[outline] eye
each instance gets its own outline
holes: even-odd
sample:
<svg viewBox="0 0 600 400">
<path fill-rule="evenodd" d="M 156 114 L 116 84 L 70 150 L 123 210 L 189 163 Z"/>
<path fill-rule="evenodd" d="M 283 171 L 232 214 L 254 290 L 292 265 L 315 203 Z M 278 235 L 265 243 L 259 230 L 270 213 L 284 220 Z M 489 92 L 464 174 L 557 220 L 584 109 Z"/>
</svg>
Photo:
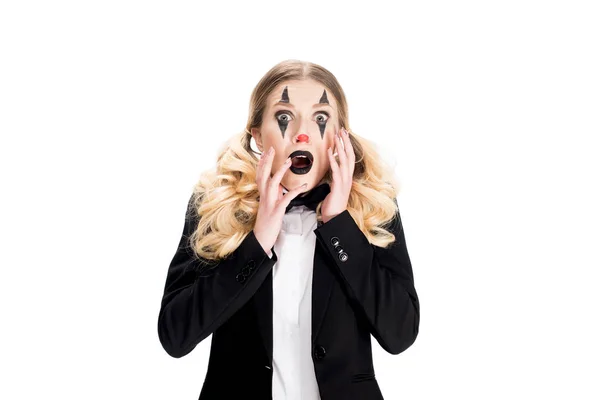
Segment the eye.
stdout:
<svg viewBox="0 0 600 400">
<path fill-rule="evenodd" d="M 283 111 L 281 111 L 276 113 L 276 119 L 280 122 L 285 122 L 283 123 L 289 122 L 291 118 L 291 114 L 289 112 Z"/>
<path fill-rule="evenodd" d="M 319 112 L 317 115 L 316 119 L 317 123 L 322 123 L 329 119 L 329 114 L 325 112 Z M 325 116 L 326 118 L 322 117 Z"/>
</svg>

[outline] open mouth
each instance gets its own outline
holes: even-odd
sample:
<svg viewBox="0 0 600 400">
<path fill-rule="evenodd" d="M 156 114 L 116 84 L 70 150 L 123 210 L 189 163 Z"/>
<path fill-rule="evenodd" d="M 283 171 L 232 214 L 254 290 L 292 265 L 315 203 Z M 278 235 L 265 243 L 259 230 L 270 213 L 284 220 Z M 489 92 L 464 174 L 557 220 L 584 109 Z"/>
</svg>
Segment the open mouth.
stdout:
<svg viewBox="0 0 600 400">
<path fill-rule="evenodd" d="M 308 173 L 312 167 L 313 161 L 313 155 L 308 151 L 301 150 L 297 150 L 290 154 L 292 165 L 291 163 L 290 169 L 292 172 L 299 175 Z"/>
</svg>

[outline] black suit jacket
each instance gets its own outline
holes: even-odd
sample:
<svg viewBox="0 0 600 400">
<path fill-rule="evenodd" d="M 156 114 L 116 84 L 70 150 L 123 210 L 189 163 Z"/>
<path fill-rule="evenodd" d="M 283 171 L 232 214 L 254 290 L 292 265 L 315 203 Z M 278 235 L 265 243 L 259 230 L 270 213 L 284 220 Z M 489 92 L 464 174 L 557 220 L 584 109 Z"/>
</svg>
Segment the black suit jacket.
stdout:
<svg viewBox="0 0 600 400">
<path fill-rule="evenodd" d="M 399 354 L 414 343 L 419 329 L 420 310 L 399 210 L 389 229 L 397 237 L 391 248 L 385 249 L 370 244 L 347 210 L 313 230 L 317 238 L 314 256 L 312 291 L 312 356 L 321 400 L 383 399 L 374 371 L 370 335 L 390 354 Z M 203 340 L 212 334 L 212 340 L 208 368 L 199 399 L 208 400 L 246 398 L 256 400 L 272 399 L 272 268 L 278 258 L 272 247 L 273 255 L 270 259 L 251 230 L 236 250 L 213 268 L 193 258 L 188 239 L 199 219 L 189 200 L 183 232 L 178 248 L 169 266 L 158 318 L 158 334 L 160 342 L 167 353 L 177 358 L 187 355 Z"/>
</svg>

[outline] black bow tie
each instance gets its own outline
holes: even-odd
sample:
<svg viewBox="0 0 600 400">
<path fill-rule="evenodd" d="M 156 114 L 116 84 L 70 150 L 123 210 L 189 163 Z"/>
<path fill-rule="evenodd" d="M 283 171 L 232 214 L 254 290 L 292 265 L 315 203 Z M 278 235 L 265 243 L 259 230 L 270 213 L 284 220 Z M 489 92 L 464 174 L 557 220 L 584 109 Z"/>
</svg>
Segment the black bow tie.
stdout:
<svg viewBox="0 0 600 400">
<path fill-rule="evenodd" d="M 294 198 L 286 208 L 286 213 L 293 207 L 303 205 L 312 210 L 316 212 L 317 205 L 324 200 L 330 191 L 330 187 L 328 183 L 324 183 L 312 189 L 307 193 L 304 196 L 298 195 Z"/>
</svg>

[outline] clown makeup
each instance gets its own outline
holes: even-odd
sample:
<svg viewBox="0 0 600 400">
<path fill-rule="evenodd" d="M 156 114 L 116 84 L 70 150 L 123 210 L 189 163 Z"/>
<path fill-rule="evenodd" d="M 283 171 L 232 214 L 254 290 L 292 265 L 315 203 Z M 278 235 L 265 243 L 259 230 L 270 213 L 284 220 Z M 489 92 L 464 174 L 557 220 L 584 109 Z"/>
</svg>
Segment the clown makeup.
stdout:
<svg viewBox="0 0 600 400">
<path fill-rule="evenodd" d="M 285 138 L 285 132 L 287 128 L 289 121 L 289 119 L 285 118 L 279 118 L 279 116 L 276 118 L 283 138 L 284 136 Z M 281 98 L 278 103 L 282 103 L 289 104 L 289 98 L 288 93 L 287 86 L 286 86 L 283 91 L 281 97 Z"/>
<path fill-rule="evenodd" d="M 267 98 L 260 126 L 252 128 L 251 132 L 260 151 L 267 151 L 272 146 L 275 151 L 275 157 L 272 164 L 271 174 L 286 162 L 287 157 L 291 157 L 292 163 L 280 182 L 287 189 L 296 187 L 304 183 L 308 184 L 307 191 L 311 190 L 325 175 L 331 168 L 328 152 L 328 148 L 334 148 L 336 137 L 336 132 L 340 124 L 338 118 L 337 101 L 328 88 L 321 83 L 311 79 L 282 81 Z"/>
<path fill-rule="evenodd" d="M 316 122 L 319 124 L 320 134 L 321 132 L 321 137 L 323 137 L 327 122 L 327 120 L 323 120 L 325 121 Z M 324 90 L 322 95 L 319 101 L 319 104 L 329 104 L 329 102 L 327 98 L 326 90 Z"/>
<path fill-rule="evenodd" d="M 283 103 L 289 103 L 289 98 L 288 94 L 287 85 L 283 90 L 280 102 Z"/>
<path fill-rule="evenodd" d="M 329 121 L 329 113 L 324 111 L 322 112 L 327 118 L 320 116 L 316 118 L 316 123 L 318 124 L 321 136 L 323 139 L 328 119 Z M 285 113 L 277 113 L 277 120 L 279 128 L 283 137 L 285 137 L 285 133 L 289 123 L 289 117 L 279 117 L 279 115 L 285 115 Z M 291 104 L 293 108 L 293 106 L 290 102 L 288 91 L 288 86 L 285 87 L 281 95 L 281 99 L 276 103 Z M 316 107 L 321 104 L 325 104 L 329 105 L 326 89 L 324 89 L 323 93 L 318 102 L 312 107 Z"/>
<path fill-rule="evenodd" d="M 318 103 L 329 104 L 328 98 L 327 97 L 326 90 L 324 90 L 322 95 Z"/>
</svg>

